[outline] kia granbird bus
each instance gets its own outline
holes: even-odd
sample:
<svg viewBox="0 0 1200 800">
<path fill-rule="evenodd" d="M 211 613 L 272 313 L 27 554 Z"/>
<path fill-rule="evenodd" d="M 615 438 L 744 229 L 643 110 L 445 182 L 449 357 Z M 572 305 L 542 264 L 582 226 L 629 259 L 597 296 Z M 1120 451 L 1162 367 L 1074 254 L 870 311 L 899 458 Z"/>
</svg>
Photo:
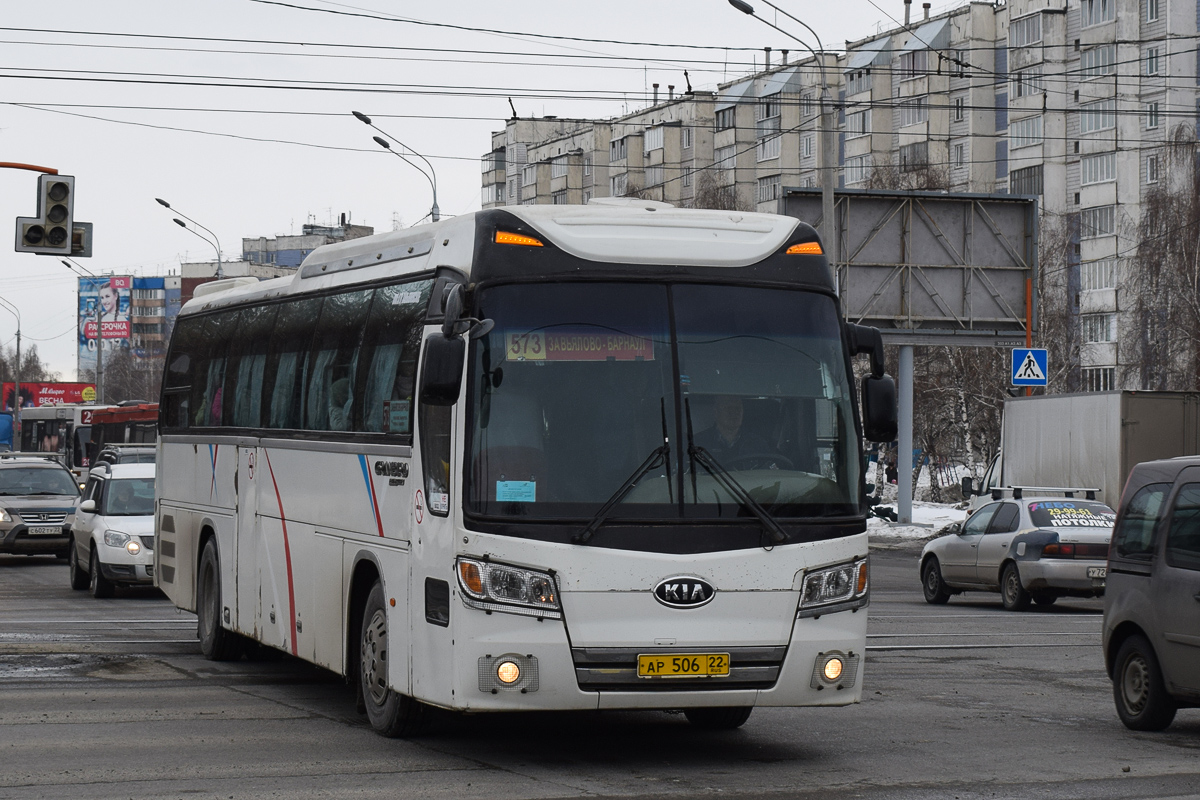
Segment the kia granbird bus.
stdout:
<svg viewBox="0 0 1200 800">
<path fill-rule="evenodd" d="M 312 252 L 294 276 L 262 282 L 234 279 L 205 286 L 180 312 L 164 374 L 158 459 L 156 582 L 178 607 L 196 611 L 202 650 L 210 659 L 236 658 L 248 640 L 275 647 L 341 674 L 356 684 L 373 728 L 386 735 L 412 734 L 430 706 L 474 712 L 527 710 L 682 709 L 697 726 L 737 728 L 756 706 L 840 706 L 860 700 L 869 588 L 861 441 L 895 437 L 895 388 L 884 370 L 879 332 L 842 321 L 831 272 L 814 229 L 791 217 L 737 212 L 688 210 L 642 201 L 481 211 L 425 226 L 325 246 Z M 860 398 L 853 389 L 852 356 L 871 355 Z"/>
</svg>

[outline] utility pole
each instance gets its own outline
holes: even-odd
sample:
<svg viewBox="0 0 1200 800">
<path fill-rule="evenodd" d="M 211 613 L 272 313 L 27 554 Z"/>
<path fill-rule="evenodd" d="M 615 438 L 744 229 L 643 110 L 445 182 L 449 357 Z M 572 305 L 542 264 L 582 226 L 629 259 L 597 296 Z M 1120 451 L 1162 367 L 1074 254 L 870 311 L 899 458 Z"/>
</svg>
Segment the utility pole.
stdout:
<svg viewBox="0 0 1200 800">
<path fill-rule="evenodd" d="M 8 301 L 0 297 L 0 306 L 12 313 L 17 320 L 16 339 L 16 355 L 13 418 L 13 451 L 19 451 L 21 446 L 20 436 L 21 432 L 21 397 L 20 393 L 21 383 L 21 317 L 18 308 Z"/>
</svg>

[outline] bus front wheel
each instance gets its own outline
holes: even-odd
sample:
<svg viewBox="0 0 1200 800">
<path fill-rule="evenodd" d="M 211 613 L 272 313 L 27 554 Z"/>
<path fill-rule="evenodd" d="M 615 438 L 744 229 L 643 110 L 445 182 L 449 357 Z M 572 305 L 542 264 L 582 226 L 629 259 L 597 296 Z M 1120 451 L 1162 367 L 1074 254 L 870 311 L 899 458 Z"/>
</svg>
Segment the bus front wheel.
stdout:
<svg viewBox="0 0 1200 800">
<path fill-rule="evenodd" d="M 211 537 L 205 544 L 199 562 L 197 586 L 197 606 L 198 636 L 203 655 L 209 660 L 218 661 L 236 660 L 242 654 L 238 635 L 223 628 L 221 622 L 222 604 L 219 557 L 215 540 Z"/>
<path fill-rule="evenodd" d="M 388 685 L 388 621 L 382 584 L 376 580 L 365 603 L 360 639 L 359 682 L 361 698 L 373 729 L 382 735 L 389 737 L 404 737 L 416 734 L 424 723 L 424 707 L 420 702 L 391 690 Z"/>
</svg>

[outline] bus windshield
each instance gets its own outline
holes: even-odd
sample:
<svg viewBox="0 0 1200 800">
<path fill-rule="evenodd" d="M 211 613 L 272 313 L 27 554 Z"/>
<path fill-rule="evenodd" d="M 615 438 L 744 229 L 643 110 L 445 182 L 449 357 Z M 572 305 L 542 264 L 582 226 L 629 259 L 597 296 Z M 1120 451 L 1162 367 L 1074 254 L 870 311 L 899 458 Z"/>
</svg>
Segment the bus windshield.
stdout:
<svg viewBox="0 0 1200 800">
<path fill-rule="evenodd" d="M 715 462 L 772 515 L 791 519 L 858 514 L 859 461 L 851 392 L 835 303 L 829 296 L 795 290 L 705 284 L 561 283 L 493 287 L 480 291 L 480 313 L 496 322 L 492 331 L 473 345 L 466 471 L 466 511 L 487 517 L 557 520 L 591 518 L 665 443 L 670 446 L 608 515 L 627 519 L 702 520 L 751 517 L 751 511 L 714 476 L 706 461 Z"/>
</svg>

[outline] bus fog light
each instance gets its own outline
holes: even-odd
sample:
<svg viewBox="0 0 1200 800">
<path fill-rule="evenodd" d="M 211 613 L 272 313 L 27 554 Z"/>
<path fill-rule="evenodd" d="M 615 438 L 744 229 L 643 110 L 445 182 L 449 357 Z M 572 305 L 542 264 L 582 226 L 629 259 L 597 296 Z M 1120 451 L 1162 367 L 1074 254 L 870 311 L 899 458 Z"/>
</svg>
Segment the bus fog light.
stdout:
<svg viewBox="0 0 1200 800">
<path fill-rule="evenodd" d="M 845 653 L 837 651 L 820 652 L 815 661 L 810 683 L 810 687 L 819 690 L 830 688 L 839 690 L 853 687 L 861 661 L 861 656 L 853 653 Z"/>
<path fill-rule="evenodd" d="M 506 660 L 499 664 L 496 672 L 498 680 L 506 685 L 510 685 L 519 680 L 521 672 L 520 667 L 514 662 L 510 660 Z"/>
</svg>

